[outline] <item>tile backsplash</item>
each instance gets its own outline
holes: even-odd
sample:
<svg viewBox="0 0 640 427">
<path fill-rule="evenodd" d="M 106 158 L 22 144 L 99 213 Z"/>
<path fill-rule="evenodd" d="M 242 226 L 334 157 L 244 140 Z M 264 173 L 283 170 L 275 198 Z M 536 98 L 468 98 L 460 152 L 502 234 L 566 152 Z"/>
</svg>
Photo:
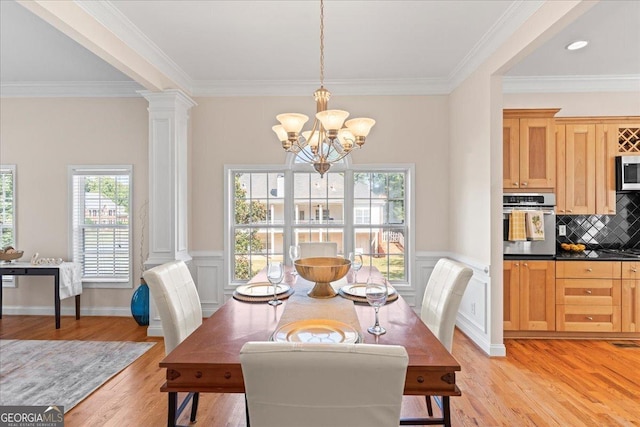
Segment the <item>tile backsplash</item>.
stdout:
<svg viewBox="0 0 640 427">
<path fill-rule="evenodd" d="M 616 210 L 616 215 L 557 215 L 556 220 L 556 231 L 559 225 L 566 225 L 568 235 L 556 237 L 558 244 L 564 242 L 583 243 L 590 248 L 600 247 L 607 248 L 640 248 L 640 192 L 617 193 Z"/>
</svg>

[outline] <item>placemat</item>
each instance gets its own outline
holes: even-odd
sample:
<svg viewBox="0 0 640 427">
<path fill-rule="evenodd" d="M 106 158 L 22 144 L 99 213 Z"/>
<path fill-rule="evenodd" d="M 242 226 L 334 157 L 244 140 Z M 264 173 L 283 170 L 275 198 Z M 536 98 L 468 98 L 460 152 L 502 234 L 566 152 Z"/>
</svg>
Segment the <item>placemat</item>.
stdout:
<svg viewBox="0 0 640 427">
<path fill-rule="evenodd" d="M 355 302 L 360 303 L 368 304 L 366 297 L 361 297 L 352 295 L 342 291 L 342 287 L 338 291 L 339 295 L 344 298 Z M 388 295 L 387 299 L 386 304 L 390 303 L 398 299 L 398 293 L 396 290 L 395 292 L 389 295 Z"/>
<path fill-rule="evenodd" d="M 247 302 L 267 302 L 273 299 L 273 295 L 265 296 L 250 296 L 238 293 L 237 291 L 233 291 L 233 298 L 240 301 Z M 282 293 L 277 295 L 277 300 L 283 300 L 289 298 L 295 292 L 293 288 L 292 288 Z"/>
</svg>

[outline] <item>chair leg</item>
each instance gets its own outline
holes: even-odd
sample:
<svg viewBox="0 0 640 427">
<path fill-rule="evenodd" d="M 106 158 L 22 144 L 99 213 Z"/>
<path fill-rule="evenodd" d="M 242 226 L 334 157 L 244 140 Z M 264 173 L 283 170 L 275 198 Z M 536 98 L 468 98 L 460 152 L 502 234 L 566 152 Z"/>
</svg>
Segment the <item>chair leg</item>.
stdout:
<svg viewBox="0 0 640 427">
<path fill-rule="evenodd" d="M 196 421 L 196 416 L 198 407 L 199 397 L 199 393 L 195 392 L 193 395 L 191 413 L 190 420 L 192 423 Z"/>
<path fill-rule="evenodd" d="M 433 417 L 433 409 L 430 395 L 426 395 L 428 396 L 426 396 L 425 395 L 426 401 L 427 410 L 429 417 Z"/>
<path fill-rule="evenodd" d="M 246 422 L 246 427 L 250 427 L 250 422 L 249 413 L 248 402 L 245 393 L 245 404 Z"/>
</svg>

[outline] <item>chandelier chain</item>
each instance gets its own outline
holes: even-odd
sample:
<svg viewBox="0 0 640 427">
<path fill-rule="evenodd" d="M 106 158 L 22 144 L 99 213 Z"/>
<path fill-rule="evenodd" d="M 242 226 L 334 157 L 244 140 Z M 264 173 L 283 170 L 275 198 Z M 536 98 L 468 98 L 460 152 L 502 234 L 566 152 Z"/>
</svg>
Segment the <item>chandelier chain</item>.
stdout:
<svg viewBox="0 0 640 427">
<path fill-rule="evenodd" d="M 323 0 L 321 0 L 320 3 L 320 84 L 323 88 L 324 78 L 324 9 Z"/>
</svg>

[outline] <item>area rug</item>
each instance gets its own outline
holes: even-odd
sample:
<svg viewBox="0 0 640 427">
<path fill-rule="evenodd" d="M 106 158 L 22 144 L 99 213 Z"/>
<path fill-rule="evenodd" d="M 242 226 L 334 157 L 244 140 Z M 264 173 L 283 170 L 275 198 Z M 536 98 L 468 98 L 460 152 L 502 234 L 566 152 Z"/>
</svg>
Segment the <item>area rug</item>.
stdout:
<svg viewBox="0 0 640 427">
<path fill-rule="evenodd" d="M 51 340 L 0 340 L 0 406 L 19 405 L 37 406 L 46 405 L 64 406 L 65 414 L 100 386 L 125 368 L 152 347 L 154 343 Z"/>
</svg>

